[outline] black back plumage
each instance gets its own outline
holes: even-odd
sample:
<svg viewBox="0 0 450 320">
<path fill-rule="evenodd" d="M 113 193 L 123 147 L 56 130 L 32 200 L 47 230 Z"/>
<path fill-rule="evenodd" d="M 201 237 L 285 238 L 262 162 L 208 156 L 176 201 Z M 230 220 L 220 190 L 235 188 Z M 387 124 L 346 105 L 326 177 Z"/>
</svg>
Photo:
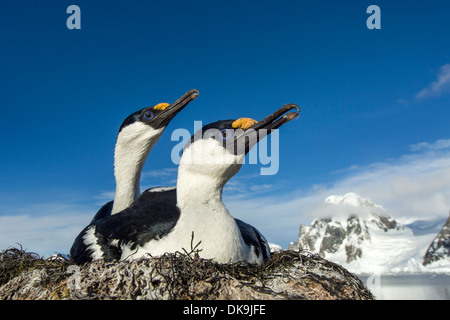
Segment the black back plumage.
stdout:
<svg viewBox="0 0 450 320">
<path fill-rule="evenodd" d="M 254 227 L 240 220 L 235 218 L 235 220 L 240 231 L 243 239 L 246 244 L 254 248 L 255 252 L 258 256 L 262 255 L 264 261 L 270 257 L 270 249 L 267 241 L 263 235 Z"/>
<path fill-rule="evenodd" d="M 137 245 L 142 246 L 147 242 L 154 239 L 159 239 L 171 231 L 177 222 L 180 215 L 179 209 L 176 205 L 176 189 L 171 190 L 154 192 L 148 190 L 141 195 L 131 206 L 116 214 L 94 222 L 98 229 L 107 234 L 109 239 L 119 239 L 119 244 L 126 243 L 131 243 L 133 250 Z"/>
<path fill-rule="evenodd" d="M 80 264 L 92 261 L 92 255 L 93 251 L 85 244 L 83 238 L 86 233 L 91 227 L 95 227 L 94 234 L 96 238 L 96 242 L 100 247 L 102 251 L 102 256 L 105 261 L 109 261 L 120 260 L 122 253 L 119 247 L 123 244 L 128 244 L 132 250 L 152 240 L 158 240 L 170 232 L 176 224 L 180 216 L 180 212 L 177 206 L 176 188 L 163 191 L 153 191 L 149 189 L 142 193 L 140 197 L 128 208 L 114 215 L 111 215 L 112 201 L 104 205 L 99 211 L 91 222 L 78 236 L 75 240 L 70 252 L 71 257 L 75 263 Z M 261 233 L 254 227 L 238 219 L 235 219 L 245 243 L 253 247 L 257 255 L 262 255 L 264 260 L 270 258 L 270 253 L 267 241 Z"/>
<path fill-rule="evenodd" d="M 122 253 L 119 246 L 125 243 L 130 244 L 132 249 L 142 245 L 153 239 L 158 239 L 170 232 L 173 228 L 178 220 L 180 213 L 176 204 L 176 193 L 175 189 L 158 192 L 152 192 L 150 188 L 144 192 L 131 206 L 116 214 L 111 215 L 112 201 L 106 204 L 100 209 L 87 227 L 85 227 L 75 240 L 70 251 L 70 255 L 75 263 L 80 264 L 92 261 L 93 250 L 85 243 L 84 238 L 90 228 L 95 228 L 94 234 L 96 239 L 96 244 L 100 246 L 102 252 L 102 256 L 105 261 L 119 260 Z"/>
<path fill-rule="evenodd" d="M 94 217 L 91 221 L 91 223 L 97 220 L 99 220 L 109 216 L 111 216 L 112 209 L 113 207 L 114 201 L 110 201 L 101 207 Z"/>
</svg>

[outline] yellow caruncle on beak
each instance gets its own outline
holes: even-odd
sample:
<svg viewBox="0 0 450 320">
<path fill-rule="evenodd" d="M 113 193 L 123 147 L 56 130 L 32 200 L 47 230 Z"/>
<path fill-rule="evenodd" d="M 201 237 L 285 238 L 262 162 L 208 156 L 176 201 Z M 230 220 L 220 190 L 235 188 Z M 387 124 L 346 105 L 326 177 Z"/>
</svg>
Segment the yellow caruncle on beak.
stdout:
<svg viewBox="0 0 450 320">
<path fill-rule="evenodd" d="M 232 123 L 232 127 L 235 129 L 240 128 L 244 130 L 245 131 L 259 121 L 249 118 L 239 118 Z"/>
<path fill-rule="evenodd" d="M 154 107 L 155 110 L 163 111 L 164 110 L 169 106 L 171 105 L 168 103 L 160 103 L 155 106 Z"/>
</svg>

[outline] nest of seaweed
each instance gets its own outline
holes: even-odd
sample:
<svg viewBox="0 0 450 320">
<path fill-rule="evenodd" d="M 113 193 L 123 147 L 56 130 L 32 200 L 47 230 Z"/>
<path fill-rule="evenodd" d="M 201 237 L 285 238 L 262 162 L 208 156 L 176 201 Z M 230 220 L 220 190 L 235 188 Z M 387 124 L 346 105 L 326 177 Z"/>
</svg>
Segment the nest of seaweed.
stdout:
<svg viewBox="0 0 450 320">
<path fill-rule="evenodd" d="M 42 258 L 36 253 L 32 252 L 28 252 L 19 244 L 20 248 L 11 247 L 5 250 L 0 253 L 0 286 L 4 285 L 25 271 L 45 269 L 48 274 L 48 280 L 52 282 L 56 282 L 60 281 L 66 277 L 67 267 L 73 264 L 70 260 L 59 254 L 47 259 Z"/>
<path fill-rule="evenodd" d="M 151 257 L 130 261 L 122 261 L 110 263 L 99 260 L 80 266 L 75 266 L 72 261 L 60 255 L 46 259 L 37 255 L 18 248 L 10 248 L 0 253 L 0 299 L 196 299 L 248 299 L 373 299 L 374 297 L 357 277 L 344 268 L 317 255 L 306 251 L 280 251 L 272 254 L 271 258 L 261 265 L 250 264 L 245 262 L 222 264 L 206 259 L 199 258 L 198 251 L 167 253 L 160 257 Z"/>
</svg>

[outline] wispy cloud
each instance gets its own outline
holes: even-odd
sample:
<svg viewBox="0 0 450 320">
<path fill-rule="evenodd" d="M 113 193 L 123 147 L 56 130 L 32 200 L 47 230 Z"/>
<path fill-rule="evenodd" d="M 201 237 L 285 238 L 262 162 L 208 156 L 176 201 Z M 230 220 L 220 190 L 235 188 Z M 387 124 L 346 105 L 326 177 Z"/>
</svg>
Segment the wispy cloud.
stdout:
<svg viewBox="0 0 450 320">
<path fill-rule="evenodd" d="M 224 188 L 225 197 L 230 197 L 234 199 L 253 198 L 260 195 L 265 193 L 272 192 L 281 186 L 268 183 L 261 183 L 261 176 L 256 173 L 252 173 L 248 174 L 239 174 L 234 177 L 229 181 L 227 183 Z"/>
<path fill-rule="evenodd" d="M 177 169 L 178 168 L 162 168 L 164 169 L 156 170 L 151 170 L 142 172 L 142 178 L 165 178 L 169 177 L 171 178 L 176 175 Z"/>
<path fill-rule="evenodd" d="M 22 245 L 24 249 L 35 252 L 46 257 L 56 253 L 68 253 L 75 238 L 78 234 L 89 222 L 96 210 L 87 208 L 83 205 L 80 206 L 56 203 L 42 203 L 40 204 L 32 204 L 15 207 L 10 210 L 4 207 L 2 211 L 8 213 L 0 216 L 0 249 L 2 250 L 8 247 Z M 36 215 L 36 212 L 46 212 L 46 215 Z M 15 214 L 9 213 L 8 211 L 14 212 Z"/>
<path fill-rule="evenodd" d="M 450 207 L 450 151 L 444 150 L 430 152 L 424 152 L 412 155 L 406 155 L 392 161 L 370 165 L 340 181 L 336 183 L 330 191 L 341 194 L 350 191 L 354 191 L 365 197 L 369 198 L 386 208 L 397 218 L 414 219 L 429 219 L 438 216 L 446 216 Z"/>
<path fill-rule="evenodd" d="M 256 185 L 250 186 L 250 190 L 255 191 L 262 191 L 271 190 L 273 189 L 273 185 L 271 184 L 263 184 L 259 185 Z"/>
<path fill-rule="evenodd" d="M 410 144 L 410 148 L 413 152 L 414 151 L 437 150 L 450 148 L 450 139 L 441 139 L 432 143 L 424 142 L 419 143 L 411 145 Z"/>
<path fill-rule="evenodd" d="M 114 199 L 115 195 L 115 191 L 101 191 L 99 194 L 94 196 L 93 198 L 97 200 L 96 204 L 101 206 L 107 202 L 108 202 Z"/>
<path fill-rule="evenodd" d="M 439 68 L 439 72 L 436 80 L 420 91 L 416 95 L 416 99 L 423 99 L 433 97 L 438 97 L 446 93 L 450 93 L 450 64 L 445 64 Z"/>
<path fill-rule="evenodd" d="M 176 184 L 177 172 L 177 168 L 164 168 L 162 169 L 143 171 L 141 177 L 141 192 L 147 189 L 152 187 L 165 186 L 173 186 Z"/>
</svg>

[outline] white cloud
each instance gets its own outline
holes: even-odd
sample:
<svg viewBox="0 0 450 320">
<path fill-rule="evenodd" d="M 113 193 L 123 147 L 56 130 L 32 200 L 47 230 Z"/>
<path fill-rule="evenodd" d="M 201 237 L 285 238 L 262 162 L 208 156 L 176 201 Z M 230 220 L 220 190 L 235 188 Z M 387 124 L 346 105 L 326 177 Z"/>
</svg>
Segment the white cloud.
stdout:
<svg viewBox="0 0 450 320">
<path fill-rule="evenodd" d="M 254 198 L 256 195 L 273 191 L 276 187 L 272 184 L 260 184 L 260 175 L 256 173 L 252 173 L 248 174 L 238 174 L 228 181 L 224 187 L 224 192 L 227 196 L 231 195 L 235 199 Z"/>
<path fill-rule="evenodd" d="M 141 175 L 141 181 L 143 182 L 141 186 L 141 192 L 147 189 L 152 187 L 163 186 L 173 186 L 176 184 L 177 172 L 177 168 L 162 168 L 164 169 L 155 170 L 143 171 Z"/>
<path fill-rule="evenodd" d="M 273 189 L 273 185 L 271 184 L 263 184 L 259 185 L 254 185 L 250 186 L 250 190 L 253 191 L 262 191 L 271 190 Z"/>
<path fill-rule="evenodd" d="M 398 218 L 404 218 L 429 219 L 438 216 L 446 216 L 450 207 L 450 152 L 427 152 L 418 155 L 402 157 L 393 162 L 382 163 L 366 167 L 361 171 L 335 184 L 332 191 L 353 191 L 376 202 L 389 210 L 392 215 Z"/>
<path fill-rule="evenodd" d="M 75 238 L 78 234 L 89 222 L 92 218 L 95 212 L 88 209 L 61 204 L 50 203 L 48 204 L 35 204 L 18 208 L 14 208 L 18 215 L 9 214 L 0 216 L 0 251 L 12 246 L 18 247 L 18 243 L 22 245 L 24 249 L 35 252 L 46 257 L 56 253 L 60 253 L 67 254 Z M 47 212 L 47 215 L 36 215 L 36 212 Z"/>
<path fill-rule="evenodd" d="M 436 80 L 416 94 L 416 99 L 423 99 L 431 97 L 438 97 L 445 93 L 450 93 L 450 64 L 445 64 L 439 68 L 438 76 Z"/>
<path fill-rule="evenodd" d="M 176 176 L 177 170 L 177 168 L 162 168 L 164 169 L 156 170 L 143 171 L 141 177 L 144 178 L 165 178 L 169 177 L 171 178 L 175 176 Z"/>
<path fill-rule="evenodd" d="M 411 150 L 414 151 L 434 150 L 437 150 L 450 148 L 450 139 L 441 139 L 432 143 L 424 142 L 419 143 L 411 145 L 410 146 Z"/>
<path fill-rule="evenodd" d="M 94 199 L 98 200 L 96 203 L 97 205 L 102 206 L 106 203 L 114 199 L 115 195 L 115 191 L 101 191 L 99 195 L 94 196 Z"/>
</svg>

